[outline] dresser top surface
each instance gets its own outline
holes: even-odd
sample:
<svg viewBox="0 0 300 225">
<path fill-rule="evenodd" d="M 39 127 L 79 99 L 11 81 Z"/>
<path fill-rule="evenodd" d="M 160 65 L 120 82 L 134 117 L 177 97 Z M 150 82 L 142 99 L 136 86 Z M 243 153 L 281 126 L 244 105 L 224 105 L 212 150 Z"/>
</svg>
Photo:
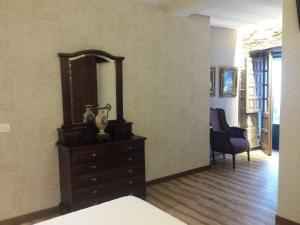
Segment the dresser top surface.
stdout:
<svg viewBox="0 0 300 225">
<path fill-rule="evenodd" d="M 63 144 L 59 143 L 56 145 L 69 148 L 75 148 L 80 147 L 78 148 L 85 147 L 94 146 L 105 145 L 122 144 L 130 143 L 139 141 L 143 141 L 147 138 L 140 136 L 135 135 L 130 138 L 126 139 L 112 140 L 112 139 L 101 141 L 85 142 L 81 143 L 77 143 Z"/>
</svg>

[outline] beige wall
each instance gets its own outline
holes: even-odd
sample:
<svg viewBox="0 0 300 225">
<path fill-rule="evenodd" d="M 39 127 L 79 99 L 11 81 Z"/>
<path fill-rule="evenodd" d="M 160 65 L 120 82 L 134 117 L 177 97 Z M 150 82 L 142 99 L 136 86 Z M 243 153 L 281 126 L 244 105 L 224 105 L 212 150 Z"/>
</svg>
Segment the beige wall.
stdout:
<svg viewBox="0 0 300 225">
<path fill-rule="evenodd" d="M 0 1 L 0 123 L 7 122 L 11 124 L 12 131 L 8 133 L 0 133 L 0 220 L 51 207 L 56 206 L 60 201 L 57 150 L 55 144 L 57 137 L 56 128 L 62 125 L 62 107 L 60 74 L 58 52 L 69 52 L 92 48 L 104 50 L 116 55 L 125 56 L 124 69 L 124 101 L 125 119 L 134 122 L 134 133 L 147 136 L 146 153 L 147 180 L 149 180 L 209 164 L 209 131 L 208 127 L 209 89 L 208 75 L 209 67 L 209 18 L 198 16 L 187 18 L 168 17 L 163 8 L 155 6 L 135 5 L 124 0 L 55 0 L 51 1 L 29 0 Z"/>
<path fill-rule="evenodd" d="M 217 70 L 216 81 L 216 96 L 210 98 L 210 106 L 213 108 L 221 108 L 225 109 L 227 121 L 230 126 L 238 126 L 238 100 L 239 90 L 237 97 L 220 97 L 219 90 L 220 67 L 238 67 L 240 62 L 239 58 L 239 53 L 237 50 L 239 42 L 238 41 L 238 35 L 236 30 L 229 29 L 217 27 L 211 27 L 211 35 L 210 42 L 211 48 L 210 60 L 211 66 L 215 66 Z M 238 75 L 238 85 L 240 80 L 240 75 Z"/>
<path fill-rule="evenodd" d="M 281 116 L 280 146 L 279 169 L 279 198 L 278 215 L 300 223 L 300 149 L 299 151 L 300 141 L 299 137 L 300 129 L 300 107 L 299 103 L 300 95 L 299 89 L 300 85 L 300 66 L 299 62 L 300 54 L 300 32 L 298 24 L 295 1 L 285 0 L 284 3 L 283 26 L 283 62 L 282 85 Z"/>
</svg>

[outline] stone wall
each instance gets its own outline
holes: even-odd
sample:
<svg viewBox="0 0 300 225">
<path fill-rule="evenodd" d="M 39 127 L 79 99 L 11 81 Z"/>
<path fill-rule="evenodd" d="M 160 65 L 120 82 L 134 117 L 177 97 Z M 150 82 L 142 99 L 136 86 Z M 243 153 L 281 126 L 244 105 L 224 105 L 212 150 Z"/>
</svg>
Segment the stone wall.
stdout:
<svg viewBox="0 0 300 225">
<path fill-rule="evenodd" d="M 248 114 L 246 112 L 246 98 L 247 66 L 253 66 L 251 65 L 247 65 L 247 57 L 249 57 L 249 52 L 256 50 L 261 50 L 281 46 L 282 42 L 282 26 L 279 24 L 271 27 L 261 27 L 260 29 L 249 32 L 243 34 L 243 52 L 241 72 L 239 103 L 239 122 L 240 126 L 247 129 L 248 133 L 248 140 L 249 138 L 251 148 L 258 147 L 259 145 L 258 137 L 259 133 L 258 128 L 258 113 L 254 113 Z"/>
</svg>

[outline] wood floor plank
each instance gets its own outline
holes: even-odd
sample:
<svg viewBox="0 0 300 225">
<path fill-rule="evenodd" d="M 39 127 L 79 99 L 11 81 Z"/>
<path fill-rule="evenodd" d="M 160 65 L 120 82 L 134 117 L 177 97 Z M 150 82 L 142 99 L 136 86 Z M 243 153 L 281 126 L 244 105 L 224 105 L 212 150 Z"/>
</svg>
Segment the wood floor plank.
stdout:
<svg viewBox="0 0 300 225">
<path fill-rule="evenodd" d="M 247 154 L 238 155 L 236 159 L 236 170 L 232 170 L 232 157 L 227 155 L 225 161 L 221 154 L 216 160 L 216 164 L 209 170 L 182 177 L 166 182 L 154 185 L 147 188 L 147 201 L 159 208 L 183 221 L 189 225 L 274 225 L 277 205 L 277 197 L 278 187 L 277 183 L 278 175 L 278 154 L 275 153 L 272 157 L 268 157 L 260 151 L 251 152 L 251 161 L 247 162 Z M 37 221 L 32 221 L 24 224 L 29 225 L 33 224 Z"/>
<path fill-rule="evenodd" d="M 277 196 L 278 188 L 277 184 L 278 174 L 278 156 L 276 153 L 271 157 L 266 156 L 260 151 L 251 152 L 251 161 L 248 163 L 246 154 L 242 154 L 237 157 L 236 170 L 232 170 L 232 158 L 228 157 L 224 160 L 222 156 L 218 157 L 216 165 L 213 165 L 211 170 L 201 172 L 190 175 L 159 184 L 154 185 L 148 189 L 149 199 L 156 198 L 158 202 L 165 204 L 174 205 L 177 209 L 182 210 L 176 212 L 166 209 L 163 210 L 178 217 L 189 225 L 193 225 L 195 221 L 201 221 L 210 224 L 235 225 L 274 225 L 277 206 Z M 159 207 L 161 206 L 154 201 L 151 203 Z M 180 215 L 183 210 L 184 216 Z"/>
<path fill-rule="evenodd" d="M 233 202 L 229 203 L 231 202 L 221 199 L 223 198 L 220 196 L 210 194 L 207 192 L 201 192 L 187 191 L 189 192 L 183 191 L 186 189 L 181 189 L 180 186 L 176 186 L 169 184 L 165 184 L 162 186 L 171 193 L 176 194 L 174 195 L 182 196 L 196 203 L 198 203 L 198 207 L 208 209 L 212 212 L 217 214 L 220 219 L 231 220 L 236 221 L 236 224 L 240 224 L 243 223 L 251 225 L 255 222 L 260 221 L 258 220 L 253 220 L 250 215 L 247 214 L 242 211 L 244 210 L 239 210 L 239 207 L 234 207 L 237 205 Z M 219 206 L 218 208 L 212 207 L 211 202 Z M 239 217 L 235 217 L 237 213 L 241 215 Z M 203 204 L 199 204 L 200 201 Z"/>
<path fill-rule="evenodd" d="M 268 208 L 264 208 L 257 204 L 253 204 L 253 202 L 248 200 L 246 200 L 242 197 L 232 195 L 231 193 L 229 194 L 204 188 L 198 188 L 186 186 L 183 182 L 179 189 L 181 194 L 184 193 L 188 193 L 192 198 L 192 196 L 196 199 L 200 201 L 203 199 L 210 200 L 220 207 L 224 208 L 228 208 L 232 210 L 235 214 L 244 215 L 247 217 L 257 217 L 258 219 L 263 216 L 263 220 L 259 221 L 264 221 L 266 215 L 270 217 L 272 215 L 273 211 L 269 211 Z M 258 215 L 257 214 L 250 211 L 248 209 L 254 209 L 255 206 L 257 211 L 259 210 L 264 212 Z M 249 212 L 245 213 L 246 208 Z"/>
</svg>

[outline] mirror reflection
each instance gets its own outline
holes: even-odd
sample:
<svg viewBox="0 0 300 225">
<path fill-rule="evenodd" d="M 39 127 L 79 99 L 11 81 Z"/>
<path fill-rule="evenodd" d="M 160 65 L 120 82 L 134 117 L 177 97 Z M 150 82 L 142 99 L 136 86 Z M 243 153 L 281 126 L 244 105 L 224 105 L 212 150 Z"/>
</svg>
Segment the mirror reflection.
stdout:
<svg viewBox="0 0 300 225">
<path fill-rule="evenodd" d="M 109 120 L 115 120 L 117 116 L 116 115 L 116 68 L 115 61 L 104 57 L 93 54 L 81 55 L 77 57 L 70 58 L 69 64 L 70 84 L 71 109 L 72 123 L 78 123 L 87 122 L 85 115 L 86 111 L 87 105 L 91 108 L 93 113 L 97 115 L 97 107 L 103 107 L 107 104 L 111 104 L 111 110 L 109 113 Z"/>
<path fill-rule="evenodd" d="M 97 63 L 97 84 L 98 102 L 99 106 L 104 107 L 106 104 L 110 104 L 112 108 L 110 112 L 109 113 L 109 120 L 113 120 L 117 119 L 116 110 L 116 72 L 115 61 L 113 60 L 108 60 L 107 62 L 103 63 Z"/>
</svg>

